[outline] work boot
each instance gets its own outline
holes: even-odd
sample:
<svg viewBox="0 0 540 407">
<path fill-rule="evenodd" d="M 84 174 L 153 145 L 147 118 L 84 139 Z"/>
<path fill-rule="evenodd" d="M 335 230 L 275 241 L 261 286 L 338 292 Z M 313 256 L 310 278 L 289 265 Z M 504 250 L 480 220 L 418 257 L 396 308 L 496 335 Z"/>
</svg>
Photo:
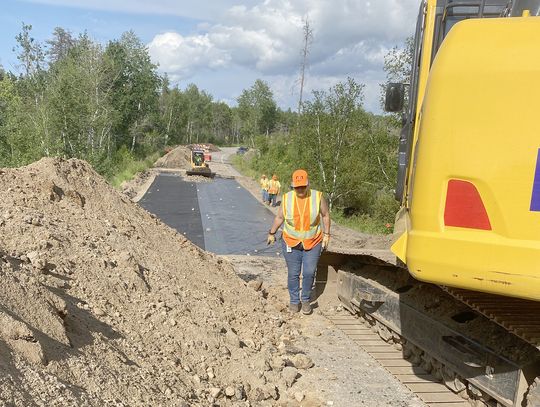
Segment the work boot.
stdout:
<svg viewBox="0 0 540 407">
<path fill-rule="evenodd" d="M 293 313 L 296 313 L 300 311 L 300 304 L 297 303 L 297 304 L 290 303 L 289 306 L 289 311 Z"/>
<path fill-rule="evenodd" d="M 303 314 L 307 315 L 311 314 L 312 310 L 311 304 L 308 302 L 302 302 L 302 304 L 301 309 Z"/>
</svg>

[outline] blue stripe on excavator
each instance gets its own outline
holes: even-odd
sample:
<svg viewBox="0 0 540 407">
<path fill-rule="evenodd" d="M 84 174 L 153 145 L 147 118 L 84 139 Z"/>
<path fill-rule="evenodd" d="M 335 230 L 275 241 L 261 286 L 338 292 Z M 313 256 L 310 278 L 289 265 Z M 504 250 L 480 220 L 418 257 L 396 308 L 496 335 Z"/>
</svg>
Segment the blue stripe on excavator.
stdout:
<svg viewBox="0 0 540 407">
<path fill-rule="evenodd" d="M 540 211 L 540 150 L 539 148 L 536 166 L 535 176 L 533 184 L 533 189 L 531 203 L 531 211 Z"/>
</svg>

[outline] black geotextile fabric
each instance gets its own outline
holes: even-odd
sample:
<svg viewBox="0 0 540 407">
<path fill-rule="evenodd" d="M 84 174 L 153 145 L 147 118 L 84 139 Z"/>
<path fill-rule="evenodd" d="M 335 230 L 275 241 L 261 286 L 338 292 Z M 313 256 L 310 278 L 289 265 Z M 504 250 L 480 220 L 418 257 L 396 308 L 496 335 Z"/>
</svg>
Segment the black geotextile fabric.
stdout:
<svg viewBox="0 0 540 407">
<path fill-rule="evenodd" d="M 197 196 L 197 184 L 193 183 L 184 182 L 180 176 L 173 174 L 160 174 L 156 178 L 147 192 L 139 202 L 141 206 L 158 217 L 163 222 L 181 233 L 200 248 L 205 249 L 203 229 Z"/>
<path fill-rule="evenodd" d="M 278 244 L 269 248 L 266 244 L 267 233 L 275 216 L 260 202 L 234 180 L 216 178 L 212 183 L 202 183 L 198 185 L 198 198 L 204 233 L 206 250 L 217 254 L 268 255 L 274 255 L 281 250 Z"/>
<path fill-rule="evenodd" d="M 166 224 L 174 228 L 200 247 L 216 254 L 230 254 L 276 256 L 282 249 L 279 243 L 273 246 L 266 246 L 267 233 L 273 221 L 274 214 L 234 180 L 214 178 L 212 182 L 204 183 L 187 182 L 177 175 L 167 174 L 159 174 L 151 187 L 139 203 L 144 208 L 155 215 Z"/>
</svg>

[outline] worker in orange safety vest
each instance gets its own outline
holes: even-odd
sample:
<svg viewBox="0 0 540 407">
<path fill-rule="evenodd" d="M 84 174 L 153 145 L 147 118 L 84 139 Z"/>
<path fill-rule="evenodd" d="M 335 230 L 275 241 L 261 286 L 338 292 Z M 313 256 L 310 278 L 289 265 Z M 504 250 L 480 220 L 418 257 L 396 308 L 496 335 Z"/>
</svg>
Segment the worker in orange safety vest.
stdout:
<svg viewBox="0 0 540 407">
<path fill-rule="evenodd" d="M 311 303 L 311 295 L 317 267 L 321 251 L 327 248 L 330 238 L 330 227 L 331 223 L 328 205 L 321 192 L 309 188 L 308 173 L 304 170 L 300 169 L 293 172 L 292 183 L 293 190 L 283 195 L 281 206 L 268 233 L 267 244 L 275 244 L 275 235 L 282 224 L 283 253 L 288 269 L 288 287 L 290 299 L 289 308 L 290 312 L 297 312 L 301 309 L 304 314 L 310 314 L 312 310 Z M 302 287 L 300 296 L 300 275 L 302 275 Z"/>
<path fill-rule="evenodd" d="M 275 207 L 277 202 L 276 201 L 281 189 L 281 185 L 278 179 L 277 175 L 274 174 L 268 184 L 268 188 L 269 200 L 272 206 Z"/>
</svg>

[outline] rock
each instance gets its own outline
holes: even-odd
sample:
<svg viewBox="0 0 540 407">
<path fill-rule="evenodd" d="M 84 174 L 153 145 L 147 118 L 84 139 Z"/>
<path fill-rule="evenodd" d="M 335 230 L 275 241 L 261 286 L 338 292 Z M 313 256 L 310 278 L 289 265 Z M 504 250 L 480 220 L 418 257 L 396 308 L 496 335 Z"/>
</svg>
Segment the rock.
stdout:
<svg viewBox="0 0 540 407">
<path fill-rule="evenodd" d="M 249 287 L 256 291 L 260 291 L 262 287 L 263 282 L 262 279 L 258 278 L 259 279 L 249 281 L 248 283 L 248 287 Z"/>
<path fill-rule="evenodd" d="M 273 357 L 271 362 L 270 364 L 273 370 L 280 371 L 285 367 L 285 363 L 283 359 L 281 357 L 277 356 L 276 356 L 274 357 Z"/>
<path fill-rule="evenodd" d="M 290 360 L 294 367 L 298 369 L 307 369 L 312 368 L 314 364 L 312 360 L 308 356 L 301 354 L 295 354 Z"/>
<path fill-rule="evenodd" d="M 37 251 L 33 251 L 26 254 L 26 258 L 30 261 L 30 263 L 34 264 L 34 262 L 39 258 L 39 254 Z"/>
<path fill-rule="evenodd" d="M 276 386 L 272 384 L 268 384 L 270 385 L 266 385 L 264 389 L 264 399 L 269 399 L 271 398 L 275 400 L 279 399 L 279 394 L 278 390 Z"/>
<path fill-rule="evenodd" d="M 234 396 L 236 393 L 235 389 L 234 388 L 229 386 L 225 390 L 225 395 L 230 398 Z"/>
<path fill-rule="evenodd" d="M 295 400 L 300 403 L 301 402 L 304 400 L 305 396 L 303 392 L 295 392 L 294 395 Z"/>
<path fill-rule="evenodd" d="M 221 388 L 218 388 L 214 387 L 209 389 L 210 395 L 215 399 L 216 399 L 220 396 L 222 391 Z"/>
<path fill-rule="evenodd" d="M 291 387 L 294 383 L 295 382 L 297 377 L 298 377 L 298 372 L 296 368 L 294 367 L 289 366 L 284 368 L 282 372 L 282 376 L 286 383 L 287 387 Z"/>
<path fill-rule="evenodd" d="M 246 339 L 242 341 L 246 346 L 252 349 L 256 349 L 257 347 L 254 341 L 250 339 Z"/>
<path fill-rule="evenodd" d="M 260 388 L 258 387 L 254 389 L 253 388 L 250 394 L 250 398 L 251 400 L 259 402 L 264 400 L 265 398 L 265 394 L 263 390 Z"/>
<path fill-rule="evenodd" d="M 246 396 L 246 392 L 245 391 L 244 386 L 240 385 L 236 387 L 235 392 L 235 398 L 238 400 L 244 400 Z"/>
<path fill-rule="evenodd" d="M 225 338 L 227 342 L 231 345 L 239 348 L 241 345 L 240 339 L 238 337 L 233 331 L 229 330 L 225 335 Z"/>
<path fill-rule="evenodd" d="M 106 314 L 101 308 L 97 307 L 95 307 L 94 310 L 93 309 L 95 315 L 99 317 L 105 316 Z"/>
</svg>

